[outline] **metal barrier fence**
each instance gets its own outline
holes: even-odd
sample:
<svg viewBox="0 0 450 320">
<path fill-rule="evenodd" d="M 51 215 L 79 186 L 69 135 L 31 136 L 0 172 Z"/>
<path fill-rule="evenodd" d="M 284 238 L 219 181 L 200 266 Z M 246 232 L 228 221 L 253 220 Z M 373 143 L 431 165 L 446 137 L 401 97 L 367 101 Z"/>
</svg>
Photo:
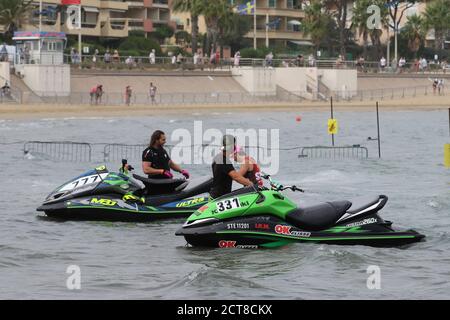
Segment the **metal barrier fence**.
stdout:
<svg viewBox="0 0 450 320">
<path fill-rule="evenodd" d="M 93 144 L 89 143 L 62 141 L 30 141 L 24 143 L 23 148 L 24 155 L 28 157 L 36 157 L 54 161 L 81 162 L 91 162 L 98 159 L 93 159 L 92 154 L 93 145 L 103 146 L 103 161 L 107 163 L 114 162 L 119 162 L 123 159 L 134 160 L 141 160 L 143 150 L 148 146 L 144 145 L 112 144 L 97 143 Z M 248 154 L 255 154 L 249 150 L 257 150 L 257 152 L 278 151 L 300 151 L 297 158 L 319 159 L 364 159 L 368 158 L 368 148 L 358 145 L 351 146 L 339 146 L 335 147 L 321 146 L 302 147 L 280 148 L 266 148 L 258 146 L 248 146 L 244 148 Z M 194 148 L 198 147 L 209 148 L 217 148 L 217 153 L 220 146 L 203 144 L 205 145 L 191 145 L 181 146 L 181 148 Z M 174 146 L 166 145 L 165 148 L 170 153 Z"/>
<path fill-rule="evenodd" d="M 24 144 L 23 151 L 25 155 L 37 156 L 45 158 L 49 160 L 57 161 L 80 162 L 91 162 L 92 158 L 92 149 L 91 144 L 87 143 L 73 142 L 63 141 L 55 142 L 33 141 L 29 141 Z"/>
<path fill-rule="evenodd" d="M 304 99 L 302 94 L 296 93 L 286 92 L 278 94 L 263 92 L 252 94 L 245 92 L 205 92 L 201 93 L 183 92 L 168 93 L 156 94 L 154 101 L 149 94 L 141 93 L 132 94 L 130 100 L 130 105 L 162 105 L 207 104 L 242 104 L 272 102 L 299 102 Z M 60 93 L 54 93 L 46 92 L 44 97 L 41 97 L 41 103 L 58 104 L 91 105 L 123 105 L 128 104 L 125 93 L 112 92 L 106 92 L 98 99 L 85 92 L 74 92 L 65 97 L 60 95 Z"/>
<path fill-rule="evenodd" d="M 135 160 L 139 160 L 142 158 L 142 154 L 143 150 L 148 146 L 144 145 L 136 145 L 114 144 L 106 144 L 103 151 L 104 161 L 106 162 L 115 161 L 119 161 L 122 159 Z"/>
<path fill-rule="evenodd" d="M 81 56 L 68 54 L 60 55 L 42 53 L 37 57 L 22 57 L 17 53 L 14 57 L 15 64 L 34 64 L 42 61 L 48 64 L 70 64 L 78 67 L 90 69 L 147 69 L 151 68 L 170 69 L 194 70 L 199 69 L 214 69 L 229 70 L 235 66 L 234 58 L 219 58 L 217 61 L 208 57 L 183 57 L 179 59 L 171 57 L 155 57 L 153 61 L 149 56 L 114 56 L 113 53 L 105 59 L 105 55 L 83 55 Z M 387 66 L 382 68 L 379 61 L 365 61 L 361 63 L 356 60 L 345 61 L 338 59 L 310 59 L 307 57 L 300 59 L 294 57 L 278 58 L 270 60 L 259 58 L 240 58 L 238 65 L 252 67 L 313 67 L 331 69 L 356 69 L 362 73 L 389 73 L 393 74 L 406 73 L 430 73 L 432 74 L 450 72 L 450 65 L 431 60 L 427 61 L 427 65 L 423 66 L 418 62 L 406 62 L 401 68 L 397 63 L 388 62 Z"/>
<path fill-rule="evenodd" d="M 40 103 L 53 104 L 86 105 L 138 105 L 159 106 L 182 105 L 247 104 L 256 103 L 299 103 L 305 100 L 312 100 L 312 92 L 292 92 L 280 89 L 277 93 L 271 92 L 261 92 L 253 94 L 245 92 L 205 92 L 201 93 L 185 92 L 163 93 L 155 95 L 154 100 L 149 94 L 141 93 L 133 93 L 128 104 L 125 93 L 111 92 L 105 92 L 101 97 L 97 98 L 85 92 L 74 92 L 67 96 L 61 96 L 60 93 L 54 93 L 46 92 L 44 97 L 41 97 Z M 400 99 L 408 97 L 425 96 L 434 94 L 439 95 L 447 95 L 445 90 L 433 92 L 431 81 L 429 86 L 423 86 L 362 90 L 354 91 L 350 90 L 330 91 L 325 93 L 319 92 L 318 95 L 322 100 L 329 100 L 331 96 L 337 101 L 364 101 L 377 100 Z"/>
<path fill-rule="evenodd" d="M 351 146 L 338 146 L 332 147 L 326 146 L 322 146 L 302 147 L 299 157 L 300 158 L 318 159 L 316 158 L 324 159 L 363 159 L 368 158 L 368 149 L 359 145 L 355 145 Z"/>
</svg>

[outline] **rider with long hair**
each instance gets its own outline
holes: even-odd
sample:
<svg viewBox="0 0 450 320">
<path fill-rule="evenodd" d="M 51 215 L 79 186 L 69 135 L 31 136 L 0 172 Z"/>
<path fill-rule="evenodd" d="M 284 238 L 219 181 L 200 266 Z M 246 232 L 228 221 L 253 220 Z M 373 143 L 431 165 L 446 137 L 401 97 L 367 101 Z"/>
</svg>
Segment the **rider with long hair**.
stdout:
<svg viewBox="0 0 450 320">
<path fill-rule="evenodd" d="M 156 179 L 169 179 L 173 178 L 173 174 L 171 173 L 171 169 L 182 174 L 187 180 L 190 176 L 188 171 L 183 169 L 177 164 L 172 160 L 167 152 L 163 147 L 166 142 L 166 137 L 164 132 L 160 130 L 157 130 L 152 134 L 149 145 L 143 152 L 142 157 L 142 168 L 144 173 L 148 175 L 149 178 Z"/>
</svg>

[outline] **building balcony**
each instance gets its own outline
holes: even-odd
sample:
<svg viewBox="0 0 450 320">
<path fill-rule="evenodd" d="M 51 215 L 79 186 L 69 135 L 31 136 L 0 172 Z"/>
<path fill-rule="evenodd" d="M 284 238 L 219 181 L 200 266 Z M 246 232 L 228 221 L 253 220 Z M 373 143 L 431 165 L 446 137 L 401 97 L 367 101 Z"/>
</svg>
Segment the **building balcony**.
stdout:
<svg viewBox="0 0 450 320">
<path fill-rule="evenodd" d="M 141 0 L 137 0 L 133 1 L 127 1 L 128 7 L 131 8 L 143 8 L 144 6 L 144 2 Z"/>
<path fill-rule="evenodd" d="M 82 22 L 81 34 L 84 36 L 100 36 L 101 34 L 99 21 L 95 22 Z M 64 32 L 69 35 L 78 35 L 80 31 L 78 29 L 74 29 L 72 30 L 68 29 L 66 24 L 65 24 L 61 26 L 61 31 Z"/>
<path fill-rule="evenodd" d="M 304 40 L 308 40 L 309 38 L 305 36 L 303 32 L 292 31 L 282 30 L 269 30 L 268 33 L 268 37 L 269 39 L 286 40 L 293 40 L 297 41 Z M 257 29 L 256 35 L 257 39 L 266 39 L 266 31 Z M 244 36 L 247 38 L 253 38 L 253 31 L 251 31 Z"/>
<path fill-rule="evenodd" d="M 267 14 L 270 16 L 276 16 L 292 18 L 297 18 L 302 19 L 300 18 L 305 18 L 305 14 L 304 11 L 296 9 L 291 9 L 271 8 L 266 8 L 262 7 L 262 8 L 257 7 L 257 8 L 256 12 L 257 16 L 266 16 Z"/>
<path fill-rule="evenodd" d="M 162 8 L 169 9 L 169 4 L 168 0 L 153 0 L 153 4 L 152 7 L 157 8 Z"/>
<path fill-rule="evenodd" d="M 128 19 L 124 18 L 108 18 L 107 20 L 102 22 L 101 29 L 101 36 L 107 37 L 120 38 L 127 37 L 128 35 L 129 28 L 128 27 Z"/>
<path fill-rule="evenodd" d="M 123 11 L 127 11 L 128 9 L 128 2 L 124 2 L 117 0 L 102 0 L 100 3 L 100 8 L 105 9 L 113 9 Z M 83 0 L 83 4 L 84 6 L 84 2 Z"/>
<path fill-rule="evenodd" d="M 138 19 L 128 18 L 128 30 L 131 31 L 136 31 L 134 30 L 140 31 L 144 31 L 144 20 L 142 19 Z"/>
<path fill-rule="evenodd" d="M 104 1 L 96 0 L 83 0 L 81 1 L 82 7 L 91 7 L 100 8 L 101 6 L 101 2 L 103 2 Z M 58 2 L 61 3 L 61 2 L 62 1 Z"/>
</svg>

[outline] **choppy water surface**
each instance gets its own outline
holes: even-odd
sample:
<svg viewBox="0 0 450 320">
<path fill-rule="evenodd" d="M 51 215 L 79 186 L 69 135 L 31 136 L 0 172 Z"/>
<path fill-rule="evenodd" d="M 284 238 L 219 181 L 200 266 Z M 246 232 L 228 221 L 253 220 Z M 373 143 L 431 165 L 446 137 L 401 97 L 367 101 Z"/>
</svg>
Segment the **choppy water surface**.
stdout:
<svg viewBox="0 0 450 320">
<path fill-rule="evenodd" d="M 203 119 L 203 128 L 280 128 L 281 148 L 331 143 L 326 133 L 327 112 L 228 113 L 217 112 L 200 115 L 115 119 L 47 119 L 20 121 L 0 120 L 0 141 L 2 176 L 0 187 L 0 298 L 65 299 L 97 298 L 116 299 L 311 299 L 450 298 L 450 171 L 443 167 L 443 144 L 450 143 L 446 111 L 381 112 L 382 160 L 377 159 L 376 142 L 366 140 L 376 135 L 375 113 L 369 112 L 337 112 L 335 116 L 340 120 L 340 131 L 335 144 L 363 144 L 369 148 L 369 159 L 340 161 L 298 159 L 298 151 L 283 151 L 277 181 L 296 183 L 308 191 L 304 194 L 289 194 L 292 198 L 304 203 L 352 198 L 369 194 L 387 194 L 390 200 L 381 215 L 399 227 L 411 227 L 427 235 L 427 241 L 405 249 L 383 249 L 358 246 L 349 247 L 312 244 L 296 244 L 275 250 L 209 249 L 186 248 L 184 239 L 173 235 L 184 220 L 163 221 L 145 224 L 88 222 L 57 222 L 39 218 L 35 209 L 48 193 L 63 182 L 102 162 L 100 149 L 93 151 L 98 156 L 95 163 L 68 163 L 54 162 L 40 158 L 24 159 L 21 145 L 7 143 L 32 140 L 66 140 L 96 143 L 146 143 L 152 130 L 161 128 L 169 133 L 180 127 L 193 131 L 193 121 Z M 72 292 L 66 288 L 66 270 L 69 265 L 80 265 L 82 276 L 82 290 Z M 379 265 L 382 277 L 380 290 L 368 290 L 366 286 L 368 265 Z M 209 174 L 210 166 L 206 165 L 188 166 L 193 175 Z M 294 121 L 297 115 L 303 116 L 301 123 Z M 118 162 L 108 166 L 116 169 Z"/>
</svg>

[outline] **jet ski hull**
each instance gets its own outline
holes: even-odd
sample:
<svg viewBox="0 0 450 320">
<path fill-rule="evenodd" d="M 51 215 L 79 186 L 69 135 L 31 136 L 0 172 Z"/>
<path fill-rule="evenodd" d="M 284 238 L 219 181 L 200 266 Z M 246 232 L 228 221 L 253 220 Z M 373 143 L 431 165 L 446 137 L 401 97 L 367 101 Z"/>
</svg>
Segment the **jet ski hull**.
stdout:
<svg viewBox="0 0 450 320">
<path fill-rule="evenodd" d="M 71 199 L 67 201 L 50 204 L 44 204 L 36 210 L 43 212 L 49 217 L 61 220 L 92 221 L 112 221 L 135 222 L 147 222 L 162 219 L 185 218 L 190 215 L 201 206 L 207 202 L 208 197 L 197 197 L 176 201 L 159 206 L 152 206 L 140 201 L 133 202 L 106 196 L 98 197 L 92 196 L 76 199 Z"/>
<path fill-rule="evenodd" d="M 249 217 L 224 221 L 213 221 L 204 224 L 200 222 L 190 226 L 185 224 L 182 228 L 177 231 L 176 235 L 183 236 L 190 245 L 204 247 L 235 248 L 268 248 L 281 246 L 296 242 L 313 243 L 321 243 L 339 245 L 363 245 L 377 247 L 395 247 L 407 245 L 424 240 L 425 236 L 413 230 L 399 231 L 392 229 L 390 222 L 382 220 L 378 215 L 374 214 L 359 221 L 348 224 L 337 225 L 329 229 L 318 231 L 302 230 L 276 217 L 268 215 L 255 217 Z"/>
</svg>

